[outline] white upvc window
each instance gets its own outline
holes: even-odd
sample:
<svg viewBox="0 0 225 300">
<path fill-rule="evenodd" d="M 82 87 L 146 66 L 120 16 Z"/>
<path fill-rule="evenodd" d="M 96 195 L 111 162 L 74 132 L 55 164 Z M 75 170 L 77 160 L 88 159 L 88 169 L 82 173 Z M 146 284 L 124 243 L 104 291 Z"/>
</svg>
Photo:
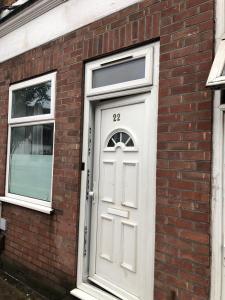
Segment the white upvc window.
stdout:
<svg viewBox="0 0 225 300">
<path fill-rule="evenodd" d="M 219 44 L 217 52 L 211 68 L 209 76 L 207 82 L 207 86 L 220 86 L 225 84 L 225 35 L 224 35 Z"/>
<path fill-rule="evenodd" d="M 52 212 L 52 184 L 53 178 L 54 144 L 55 110 L 55 95 L 56 73 L 51 73 L 37 78 L 11 85 L 9 91 L 8 133 L 7 165 L 6 178 L 5 197 L 0 197 L 1 201 L 18 205 L 47 213 Z"/>
<path fill-rule="evenodd" d="M 103 58 L 86 64 L 86 75 L 87 79 L 86 92 L 87 97 L 91 97 L 95 95 L 99 95 L 103 94 L 119 92 L 126 90 L 127 94 L 127 90 L 149 86 L 153 84 L 153 47 L 143 46 L 135 50 L 133 49 L 125 52 L 113 55 L 108 58 Z"/>
</svg>

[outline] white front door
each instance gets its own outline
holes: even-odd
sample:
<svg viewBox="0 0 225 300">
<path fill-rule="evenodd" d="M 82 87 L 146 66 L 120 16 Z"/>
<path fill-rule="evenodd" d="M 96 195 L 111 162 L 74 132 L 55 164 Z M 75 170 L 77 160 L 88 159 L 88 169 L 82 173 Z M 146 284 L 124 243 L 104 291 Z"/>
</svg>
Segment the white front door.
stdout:
<svg viewBox="0 0 225 300">
<path fill-rule="evenodd" d="M 146 110 L 146 101 L 151 101 L 150 93 L 126 98 L 122 100 L 116 100 L 106 104 L 98 105 L 96 109 L 94 168 L 94 195 L 92 207 L 91 243 L 90 256 L 90 266 L 89 279 L 96 284 L 120 298 L 128 300 L 135 300 L 139 299 L 148 300 L 152 297 L 148 293 L 148 281 L 153 280 L 148 276 L 154 276 L 149 263 L 149 257 L 154 249 L 154 245 L 148 242 L 154 233 L 153 222 L 147 220 L 153 216 L 150 196 L 148 197 L 149 180 L 148 159 L 156 154 L 151 152 L 151 122 L 146 118 L 150 116 Z"/>
</svg>

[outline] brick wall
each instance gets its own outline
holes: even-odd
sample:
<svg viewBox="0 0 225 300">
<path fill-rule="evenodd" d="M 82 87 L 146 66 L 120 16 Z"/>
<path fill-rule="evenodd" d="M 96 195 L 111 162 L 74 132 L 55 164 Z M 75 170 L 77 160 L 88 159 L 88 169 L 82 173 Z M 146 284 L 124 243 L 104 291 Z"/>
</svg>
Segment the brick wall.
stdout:
<svg viewBox="0 0 225 300">
<path fill-rule="evenodd" d="M 84 60 L 111 52 L 160 37 L 161 48 L 160 61 L 158 144 L 157 183 L 156 247 L 155 272 L 155 300 L 207 300 L 209 293 L 210 269 L 210 222 L 210 176 L 211 162 L 212 96 L 210 91 L 204 87 L 213 57 L 213 25 L 214 0 L 146 0 L 96 22 L 47 44 L 8 61 L 0 65 L 0 144 L 0 194 L 4 194 L 7 139 L 8 85 L 53 70 L 57 70 L 56 131 L 53 199 L 55 213 L 51 216 L 46 215 L 12 205 L 4 204 L 3 213 L 8 222 L 6 241 L 5 257 L 21 264 L 61 285 L 75 284 L 76 272 L 76 259 L 79 213 L 79 204 L 82 107 L 83 103 L 82 90 Z"/>
</svg>

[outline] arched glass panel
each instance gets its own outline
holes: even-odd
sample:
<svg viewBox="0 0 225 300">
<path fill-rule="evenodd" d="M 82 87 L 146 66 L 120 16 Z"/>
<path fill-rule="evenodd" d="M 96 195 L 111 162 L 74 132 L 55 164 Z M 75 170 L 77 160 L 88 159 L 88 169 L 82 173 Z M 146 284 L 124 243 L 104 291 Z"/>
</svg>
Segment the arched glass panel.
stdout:
<svg viewBox="0 0 225 300">
<path fill-rule="evenodd" d="M 126 147 L 134 147 L 134 143 L 130 135 L 125 132 L 121 131 L 119 131 L 112 135 L 112 136 L 109 140 L 107 144 L 107 147 L 114 147 L 119 143 L 125 144 L 123 145 Z"/>
</svg>

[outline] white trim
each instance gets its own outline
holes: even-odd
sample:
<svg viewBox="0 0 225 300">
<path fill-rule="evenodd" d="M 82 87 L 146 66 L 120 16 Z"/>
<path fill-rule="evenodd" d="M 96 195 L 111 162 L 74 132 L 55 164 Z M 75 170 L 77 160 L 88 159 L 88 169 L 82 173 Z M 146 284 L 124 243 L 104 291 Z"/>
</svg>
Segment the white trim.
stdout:
<svg viewBox="0 0 225 300">
<path fill-rule="evenodd" d="M 32 203 L 30 203 L 26 201 L 18 200 L 8 197 L 0 197 L 0 201 L 3 202 L 12 204 L 27 208 L 37 211 L 42 212 L 48 214 L 49 214 L 54 210 L 50 207 L 49 207 Z"/>
<path fill-rule="evenodd" d="M 88 261 L 87 256 L 84 256 L 84 239 L 85 235 L 84 231 L 84 227 L 87 223 L 86 217 L 87 193 L 87 170 L 92 168 L 91 154 L 89 154 L 90 146 L 90 129 L 94 124 L 93 118 L 94 112 L 94 108 L 92 102 L 85 96 L 84 111 L 83 145 L 83 149 L 82 160 L 85 164 L 86 168 L 82 173 L 81 180 L 80 212 L 79 231 L 78 255 L 77 276 L 77 289 L 72 290 L 71 294 L 83 300 L 113 300 L 118 299 L 113 296 L 105 292 L 86 282 L 88 276 L 87 271 Z M 158 106 L 158 87 L 159 65 L 159 41 L 150 45 L 154 47 L 154 58 L 153 69 L 154 67 L 153 85 L 149 87 L 149 91 L 154 102 L 154 108 L 152 113 L 155 121 L 153 125 L 154 127 L 155 136 L 153 137 L 154 143 L 149 144 L 149 147 L 154 147 L 156 154 L 157 146 L 157 128 Z M 146 171 L 151 176 L 153 183 L 156 178 L 156 174 L 152 171 L 156 166 L 156 159 L 148 163 L 153 164 L 149 166 L 146 165 Z M 154 270 L 154 258 L 153 260 L 150 254 L 147 263 L 150 267 L 151 270 Z M 148 225 L 154 228 L 153 224 L 155 223 L 155 215 L 148 219 Z M 151 283 L 151 289 L 153 293 L 153 283 L 143 281 L 143 287 L 148 287 Z M 155 197 L 153 197 L 152 201 L 149 205 L 155 205 Z M 156 186 L 153 191 L 151 189 L 151 194 L 155 195 Z M 144 187 L 148 190 L 147 193 L 149 193 L 150 185 Z M 155 244 L 150 239 L 146 242 Z M 146 108 L 147 115 L 151 111 Z M 87 81 L 87 76 L 85 80 Z"/>
<path fill-rule="evenodd" d="M 121 97 L 125 96 L 138 94 L 142 93 L 146 93 L 150 91 L 149 85 L 145 87 L 141 87 L 128 89 L 123 91 L 111 92 L 103 94 L 91 96 L 88 97 L 89 102 L 90 101 L 100 100 L 104 100 L 108 99 Z"/>
<path fill-rule="evenodd" d="M 225 31 L 225 1 L 223 0 L 216 0 L 216 13 L 213 15 L 215 15 L 216 33 L 215 31 L 216 43 L 216 47 L 218 46 L 218 42 L 221 40 L 221 36 L 223 38 Z"/>
<path fill-rule="evenodd" d="M 9 99 L 8 122 L 8 135 L 7 158 L 6 176 L 5 193 L 5 197 L 1 197 L 2 201 L 18 205 L 32 209 L 37 210 L 48 213 L 52 212 L 52 195 L 53 179 L 54 157 L 55 131 L 55 123 L 54 119 L 55 111 L 56 84 L 56 72 L 41 76 L 37 78 L 31 79 L 26 81 L 11 85 L 9 89 Z M 51 200 L 47 201 L 9 193 L 8 190 L 9 164 L 10 151 L 11 133 L 11 129 L 15 127 L 26 126 L 40 125 L 42 124 L 53 124 L 53 146 L 51 178 L 50 199 Z M 17 118 L 11 118 L 12 104 L 12 91 L 16 90 L 42 83 L 47 81 L 51 81 L 51 107 L 50 114 L 27 117 Z"/>
<path fill-rule="evenodd" d="M 47 201 L 45 201 L 37 199 L 24 196 L 22 196 L 10 193 L 6 193 L 6 197 L 11 199 L 13 200 L 17 200 L 23 202 L 28 202 L 35 205 L 39 205 L 47 207 L 51 207 L 51 202 Z"/>
<path fill-rule="evenodd" d="M 23 10 L 19 13 L 7 20 L 2 24 L 0 24 L 0 38 L 17 29 L 21 27 L 36 18 L 37 18 L 48 11 L 65 2 L 69 0 L 42 0 L 37 2 Z M 15 2 L 12 6 L 17 6 Z"/>
<path fill-rule="evenodd" d="M 93 286 L 93 285 L 85 283 L 81 283 L 78 288 L 74 289 L 70 292 L 72 295 L 84 300 L 118 300 L 118 297 L 114 297 L 114 296 L 106 292 L 105 291 Z"/>
<path fill-rule="evenodd" d="M 86 64 L 86 69 L 87 83 L 85 87 L 85 92 L 88 97 L 96 95 L 106 94 L 107 93 L 120 92 L 124 90 L 140 88 L 146 86 L 151 86 L 153 81 L 153 52 L 154 48 L 149 45 L 145 46 L 123 52 L 111 56 L 107 58 L 103 58 Z M 109 66 L 124 63 L 140 58 L 145 58 L 145 78 L 135 80 L 122 82 L 117 84 L 110 85 L 104 86 L 97 88 L 92 88 L 93 76 L 93 71 L 101 69 L 106 68 L 109 63 Z M 102 64 L 107 64 L 106 66 L 102 66 Z M 128 58 L 130 60 L 122 60 Z"/>
<path fill-rule="evenodd" d="M 70 292 L 71 294 L 72 295 L 82 300 L 95 300 L 97 299 L 79 289 L 75 289 Z"/>
<path fill-rule="evenodd" d="M 216 0 L 216 7 L 215 20 L 216 28 L 215 37 L 216 43 L 215 47 L 216 55 L 211 68 L 209 76 L 207 82 L 206 86 L 217 86 L 224 85 L 225 83 L 225 76 L 220 76 L 225 65 L 225 54 L 224 56 L 225 50 L 225 0 Z"/>
<path fill-rule="evenodd" d="M 222 282 L 222 248 L 223 242 L 222 237 L 223 215 L 223 186 L 222 182 L 223 166 L 223 116 L 224 112 L 219 109 L 220 105 L 220 91 L 216 91 L 214 97 L 213 128 L 213 138 L 212 167 L 212 190 L 211 213 L 211 244 L 212 250 L 211 273 L 211 283 L 210 300 L 221 300 Z"/>
<path fill-rule="evenodd" d="M 35 122 L 39 121 L 46 120 L 54 119 L 55 115 L 55 106 L 56 86 L 56 72 L 53 72 L 36 78 L 24 81 L 14 84 L 9 87 L 9 102 L 8 119 L 8 123 L 11 124 L 15 124 L 29 122 L 35 121 Z M 38 115 L 26 117 L 13 118 L 11 117 L 12 109 L 12 95 L 13 91 L 14 91 L 39 84 L 50 81 L 51 81 L 51 102 L 50 113 L 48 114 Z"/>
<path fill-rule="evenodd" d="M 213 86 L 224 85 L 225 83 L 225 78 L 224 74 L 223 76 L 221 75 L 225 66 L 225 40 L 221 40 L 215 57 L 211 68 L 209 76 L 207 82 L 207 86 Z"/>
<path fill-rule="evenodd" d="M 135 296 L 126 292 L 122 289 L 117 286 L 113 285 L 115 284 L 110 284 L 110 287 L 107 286 L 107 285 L 109 282 L 101 277 L 95 274 L 90 277 L 90 280 L 95 284 L 99 286 L 103 287 L 103 289 L 108 291 L 109 292 L 115 294 L 118 298 L 116 299 L 129 300 L 138 300 L 141 298 L 138 298 Z M 122 220 L 121 224 L 125 223 Z M 123 267 L 125 266 L 120 265 Z"/>
<path fill-rule="evenodd" d="M 213 124 L 212 147 L 212 188 L 211 211 L 211 245 L 212 249 L 211 264 L 211 275 L 210 298 L 212 300 L 222 300 L 222 282 L 223 274 L 222 276 L 223 256 L 223 224 L 224 212 L 223 204 L 224 200 L 223 183 L 223 166 L 224 132 L 223 124 L 224 114 L 224 109 L 223 105 L 220 105 L 221 101 L 221 90 L 214 91 L 213 108 Z M 215 35 L 216 41 L 215 50 L 219 51 L 223 51 L 224 43 L 223 39 L 225 31 L 225 0 L 216 0 L 216 14 L 215 12 L 216 30 Z M 216 77 L 216 69 L 212 71 L 212 77 L 209 76 L 208 82 L 210 83 L 210 77 L 212 82 Z M 214 61 L 215 65 L 220 63 Z M 215 60 L 219 58 L 216 57 Z"/>
</svg>

